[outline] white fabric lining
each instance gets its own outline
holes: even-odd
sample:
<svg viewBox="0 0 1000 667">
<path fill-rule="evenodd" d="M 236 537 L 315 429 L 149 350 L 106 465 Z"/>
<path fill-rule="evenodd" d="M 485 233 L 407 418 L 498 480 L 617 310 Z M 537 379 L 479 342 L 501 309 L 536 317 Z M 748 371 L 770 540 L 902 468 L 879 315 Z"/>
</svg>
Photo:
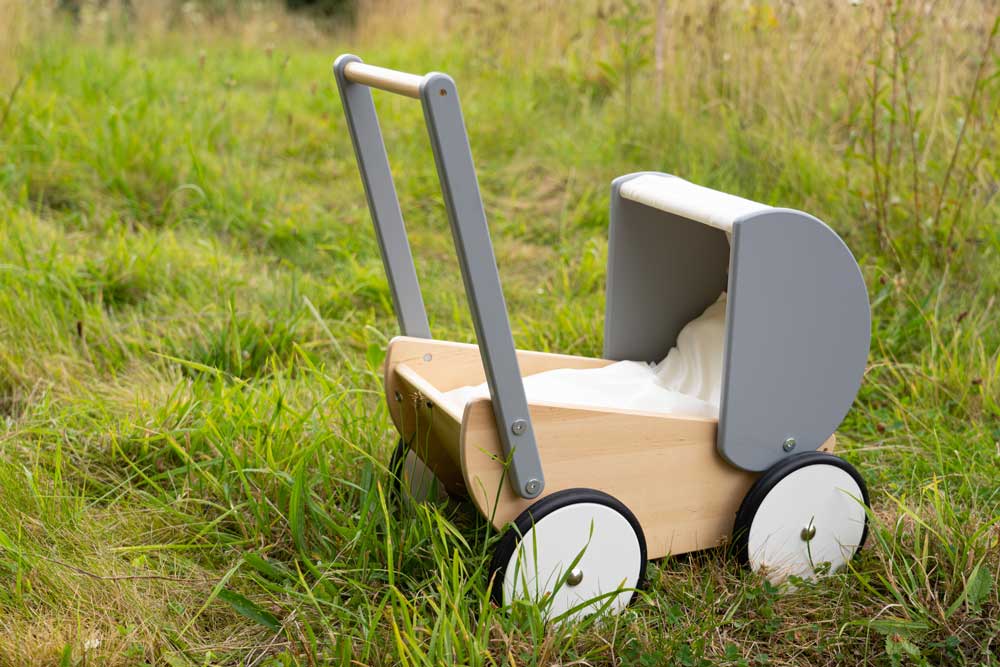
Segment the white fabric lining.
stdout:
<svg viewBox="0 0 1000 667">
<path fill-rule="evenodd" d="M 678 336 L 676 345 L 660 363 L 655 365 L 633 361 L 621 361 L 597 369 L 557 369 L 524 377 L 525 392 L 530 403 L 555 403 L 589 408 L 620 409 L 718 419 L 722 379 L 722 366 L 725 326 L 726 294 L 724 293 L 703 314 L 686 325 Z M 488 386 L 484 383 L 477 386 L 464 386 L 443 394 L 459 414 L 470 400 L 489 396 Z"/>
<path fill-rule="evenodd" d="M 620 195 L 624 198 L 732 233 L 733 222 L 740 217 L 773 208 L 767 205 L 697 185 L 678 177 L 653 174 L 645 174 L 626 181 L 620 188 Z"/>
</svg>

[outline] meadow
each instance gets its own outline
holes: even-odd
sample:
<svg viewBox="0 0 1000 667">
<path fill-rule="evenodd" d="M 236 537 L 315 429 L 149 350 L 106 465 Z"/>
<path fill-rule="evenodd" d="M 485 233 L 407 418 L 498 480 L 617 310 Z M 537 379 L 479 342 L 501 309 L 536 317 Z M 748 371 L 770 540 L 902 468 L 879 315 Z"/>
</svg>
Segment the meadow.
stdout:
<svg viewBox="0 0 1000 667">
<path fill-rule="evenodd" d="M 1000 141 L 1000 12 L 992 0 L 817 2 L 719 0 L 527 2 L 373 0 L 359 3 L 354 19 L 313 19 L 268 4 L 152 1 L 85 3 L 75 21 L 46 2 L 0 1 L 0 665 L 1000 665 Z M 343 51 L 407 72 L 448 71 L 458 83 L 518 348 L 600 355 L 610 180 L 621 173 L 656 169 L 763 202 L 809 211 L 841 233 L 862 266 L 873 310 L 872 348 L 862 389 L 839 433 L 838 448 L 868 481 L 873 507 L 868 545 L 850 569 L 786 595 L 739 567 L 725 548 L 652 563 L 639 601 L 614 620 L 552 627 L 526 609 L 511 614 L 490 604 L 486 576 L 495 534 L 461 501 L 397 507 L 387 498 L 389 456 L 397 440 L 382 397 L 380 363 L 397 325 L 330 68 Z M 376 96 L 434 333 L 438 338 L 474 342 L 419 104 L 398 97 Z"/>
</svg>

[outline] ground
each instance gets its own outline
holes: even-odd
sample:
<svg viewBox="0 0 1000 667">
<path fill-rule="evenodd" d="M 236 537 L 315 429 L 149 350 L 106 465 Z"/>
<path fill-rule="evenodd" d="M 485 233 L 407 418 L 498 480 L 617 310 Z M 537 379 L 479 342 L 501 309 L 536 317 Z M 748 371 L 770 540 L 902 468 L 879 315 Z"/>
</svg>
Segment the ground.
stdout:
<svg viewBox="0 0 1000 667">
<path fill-rule="evenodd" d="M 0 0 L 0 157 L 0 665 L 459 664 L 819 665 L 1000 664 L 1000 497 L 1000 358 L 997 116 L 1000 94 L 996 5 L 985 0 L 925 8 L 903 3 L 574 3 L 364 3 L 353 25 L 290 15 L 272 6 L 150 2 L 84 4 L 75 22 L 40 3 Z M 496 537 L 462 501 L 394 510 L 386 498 L 387 462 L 396 438 L 384 407 L 379 367 L 396 322 L 331 73 L 332 60 L 344 51 L 409 71 L 448 71 L 458 82 L 518 347 L 587 355 L 601 353 L 609 180 L 626 172 L 657 169 L 753 199 L 812 212 L 843 236 L 862 266 L 871 297 L 874 337 L 864 384 L 838 435 L 840 452 L 867 478 L 873 503 L 869 544 L 850 569 L 789 594 L 740 569 L 724 549 L 655 562 L 637 603 L 613 621 L 551 627 L 527 609 L 512 613 L 490 606 L 485 572 Z M 473 341 L 419 105 L 382 95 L 377 99 L 435 336 Z"/>
</svg>

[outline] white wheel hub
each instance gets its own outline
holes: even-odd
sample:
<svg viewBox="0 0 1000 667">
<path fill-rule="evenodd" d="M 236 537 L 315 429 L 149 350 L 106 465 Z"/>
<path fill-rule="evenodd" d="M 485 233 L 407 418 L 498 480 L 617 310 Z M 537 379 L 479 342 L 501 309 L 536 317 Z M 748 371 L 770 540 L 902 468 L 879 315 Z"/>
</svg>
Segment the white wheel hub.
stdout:
<svg viewBox="0 0 1000 667">
<path fill-rule="evenodd" d="M 420 503 L 436 500 L 443 500 L 448 496 L 444 486 L 437 478 L 434 473 L 412 450 L 408 450 L 399 471 L 401 484 L 408 494 L 415 502 Z"/>
<path fill-rule="evenodd" d="M 795 470 L 779 480 L 765 496 L 753 517 L 749 531 L 747 552 L 750 566 L 754 571 L 760 571 L 773 583 L 780 583 L 793 576 L 809 579 L 823 573 L 836 571 L 852 558 L 859 547 L 864 532 L 866 516 L 862 491 L 855 479 L 846 471 L 834 465 L 812 464 Z"/>
<path fill-rule="evenodd" d="M 556 509 L 537 521 L 522 537 L 504 569 L 503 588 L 504 603 L 509 603 L 515 599 L 530 599 L 543 606 L 546 617 L 555 618 L 580 605 L 584 605 L 566 618 L 574 618 L 596 612 L 606 605 L 609 613 L 619 613 L 627 606 L 638 583 L 643 563 L 639 538 L 627 518 L 612 508 L 598 503 L 579 502 Z"/>
</svg>

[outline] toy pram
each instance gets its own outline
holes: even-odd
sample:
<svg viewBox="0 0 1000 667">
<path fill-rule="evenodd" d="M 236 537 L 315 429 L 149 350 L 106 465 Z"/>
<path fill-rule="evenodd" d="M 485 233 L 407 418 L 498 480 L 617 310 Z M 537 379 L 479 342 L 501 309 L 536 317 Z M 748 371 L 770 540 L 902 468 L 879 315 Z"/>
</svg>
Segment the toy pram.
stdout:
<svg viewBox="0 0 1000 667">
<path fill-rule="evenodd" d="M 604 350 L 602 359 L 515 350 L 505 304 L 455 84 L 446 74 L 413 75 L 367 65 L 354 55 L 342 55 L 334 69 L 402 334 L 388 344 L 384 381 L 389 410 L 399 434 L 403 484 L 418 496 L 430 478 L 453 495 L 466 495 L 497 530 L 511 527 L 498 543 L 493 561 L 493 596 L 502 605 L 524 597 L 544 603 L 549 616 L 624 608 L 643 579 L 646 560 L 732 543 L 740 559 L 773 580 L 814 576 L 843 566 L 862 546 L 866 533 L 867 489 L 856 469 L 832 453 L 835 432 L 854 400 L 863 375 L 870 342 L 870 312 L 866 288 L 856 261 L 835 231 L 806 213 L 771 207 L 692 184 L 673 176 L 648 172 L 623 176 L 612 182 Z M 374 87 L 421 100 L 479 346 L 432 339 L 370 89 Z M 669 351 L 682 327 L 723 293 L 727 293 L 721 401 L 718 420 L 617 409 L 585 408 L 527 401 L 521 377 L 556 369 L 596 369 L 620 360 L 655 361 Z M 443 397 L 446 391 L 486 380 L 490 397 L 469 401 L 461 411 Z"/>
</svg>

